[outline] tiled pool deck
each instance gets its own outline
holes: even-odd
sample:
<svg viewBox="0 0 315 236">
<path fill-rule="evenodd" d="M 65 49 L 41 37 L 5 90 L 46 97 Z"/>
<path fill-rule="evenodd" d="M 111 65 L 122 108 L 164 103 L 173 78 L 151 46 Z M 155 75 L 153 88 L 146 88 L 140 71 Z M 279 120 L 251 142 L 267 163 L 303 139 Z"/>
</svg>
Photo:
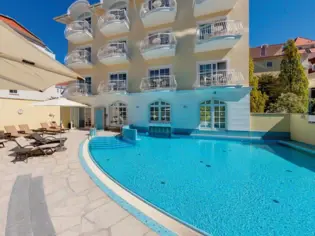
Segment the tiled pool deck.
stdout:
<svg viewBox="0 0 315 236">
<path fill-rule="evenodd" d="M 132 235 L 133 236 L 151 236 L 157 234 L 143 224 L 113 201 L 95 185 L 83 169 L 79 162 L 78 153 L 80 143 L 86 138 L 87 132 L 83 131 L 72 131 L 63 135 L 69 138 L 66 143 L 67 150 L 62 152 L 55 153 L 51 156 L 43 157 L 37 157 L 29 159 L 27 163 L 22 162 L 12 163 L 14 157 L 10 156 L 10 150 L 17 145 L 13 142 L 7 142 L 5 148 L 0 148 L 0 236 L 4 235 L 8 236 L 17 235 L 29 236 L 29 235 L 88 236 L 98 235 L 103 236 L 109 235 L 114 236 Z M 113 134 L 104 132 L 102 135 L 111 135 Z"/>
</svg>

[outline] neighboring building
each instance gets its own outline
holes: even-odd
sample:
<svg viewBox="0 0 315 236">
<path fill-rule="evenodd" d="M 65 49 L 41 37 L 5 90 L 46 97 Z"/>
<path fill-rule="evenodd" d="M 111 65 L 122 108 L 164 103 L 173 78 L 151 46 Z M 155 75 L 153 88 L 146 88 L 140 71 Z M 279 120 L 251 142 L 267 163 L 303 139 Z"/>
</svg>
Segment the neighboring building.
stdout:
<svg viewBox="0 0 315 236">
<path fill-rule="evenodd" d="M 0 90 L 0 98 L 14 99 L 31 100 L 44 100 L 48 99 L 52 97 L 60 97 L 62 92 L 58 92 L 54 85 L 53 87 L 49 88 L 45 91 L 44 92 L 20 90 Z M 30 31 L 14 19 L 8 16 L 0 14 L 0 21 L 2 21 L 8 25 L 17 32 L 43 52 L 55 59 L 55 55 L 45 44 L 45 43 Z"/>
<path fill-rule="evenodd" d="M 67 14 L 54 18 L 58 22 L 65 24 L 65 36 L 69 42 L 68 54 L 65 59 L 65 64 L 86 78 L 84 84 L 70 84 L 64 95 L 76 101 L 90 104 L 95 108 L 79 109 L 71 109 L 71 118 L 77 127 L 91 126 L 95 121 L 98 129 L 118 127 L 127 123 L 146 130 L 150 127 L 159 126 L 171 127 L 176 132 L 187 132 L 202 130 L 250 130 L 250 111 L 248 77 L 249 45 L 249 0 L 205 0 L 201 1 L 187 0 L 119 0 L 108 0 L 92 5 L 87 0 L 77 0 L 68 9 Z"/>
<path fill-rule="evenodd" d="M 270 73 L 278 75 L 280 72 L 280 68 L 281 62 L 283 58 L 283 52 L 284 42 L 283 44 L 263 45 L 250 49 L 250 55 L 254 62 L 254 71 L 256 75 L 260 75 L 266 73 Z M 310 97 L 315 98 L 314 94 L 315 86 L 315 40 L 308 39 L 300 37 L 295 39 L 295 43 L 298 49 L 301 56 L 301 61 L 305 69 L 305 71 L 308 75 L 310 92 Z"/>
</svg>

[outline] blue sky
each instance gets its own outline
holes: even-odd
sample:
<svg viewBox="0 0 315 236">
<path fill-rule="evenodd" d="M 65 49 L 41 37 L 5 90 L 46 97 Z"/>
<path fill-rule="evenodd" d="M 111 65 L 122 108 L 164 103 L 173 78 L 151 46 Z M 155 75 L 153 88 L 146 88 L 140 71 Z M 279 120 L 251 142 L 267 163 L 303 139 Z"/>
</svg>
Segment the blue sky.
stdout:
<svg viewBox="0 0 315 236">
<path fill-rule="evenodd" d="M 300 36 L 315 39 L 314 20 L 314 11 L 312 7 L 314 4 L 314 0 L 304 0 L 302 5 L 300 0 L 268 0 L 264 1 L 258 0 L 250 0 L 250 46 L 256 46 L 267 43 L 267 44 L 280 43 L 285 41 L 289 38 L 293 38 Z M 37 0 L 6 0 L 1 1 L 0 13 L 13 17 L 42 39 L 56 55 L 58 60 L 62 62 L 67 51 L 67 42 L 64 36 L 65 25 L 53 21 L 53 17 L 66 13 L 68 7 L 75 0 L 53 0 L 49 1 Z M 90 0 L 91 4 L 98 2 L 100 0 Z"/>
</svg>

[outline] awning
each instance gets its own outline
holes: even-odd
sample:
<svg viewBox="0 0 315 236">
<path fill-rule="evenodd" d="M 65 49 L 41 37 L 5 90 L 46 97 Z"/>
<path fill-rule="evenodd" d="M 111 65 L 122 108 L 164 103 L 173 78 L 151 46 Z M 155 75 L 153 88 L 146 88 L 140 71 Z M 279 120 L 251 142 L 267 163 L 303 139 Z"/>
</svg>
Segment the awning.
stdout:
<svg viewBox="0 0 315 236">
<path fill-rule="evenodd" d="M 40 102 L 33 103 L 32 106 L 52 106 L 69 107 L 88 107 L 87 105 L 83 104 L 73 101 L 69 100 L 65 98 L 59 98 L 57 99 L 53 99 Z"/>
<path fill-rule="evenodd" d="M 0 44 L 0 89 L 34 90 L 42 91 L 56 84 L 79 79 L 82 79 L 82 77 L 54 59 L 47 55 L 22 36 L 5 23 L 0 20 L 0 33 L 1 37 Z"/>
</svg>

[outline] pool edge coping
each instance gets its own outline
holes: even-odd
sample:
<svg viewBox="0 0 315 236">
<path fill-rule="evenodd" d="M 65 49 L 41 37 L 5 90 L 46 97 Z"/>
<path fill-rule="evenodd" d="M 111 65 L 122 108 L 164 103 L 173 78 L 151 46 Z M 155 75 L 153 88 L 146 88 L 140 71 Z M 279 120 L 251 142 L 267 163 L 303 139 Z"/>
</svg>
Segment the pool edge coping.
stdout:
<svg viewBox="0 0 315 236">
<path fill-rule="evenodd" d="M 83 168 L 91 178 L 96 185 L 103 191 L 111 197 L 114 201 L 148 227 L 161 235 L 207 235 L 207 233 L 199 230 L 173 217 L 162 210 L 158 209 L 124 188 L 117 183 L 109 176 L 100 169 L 91 156 L 89 151 L 88 144 L 90 140 L 86 139 L 80 144 L 79 155 L 80 162 Z"/>
</svg>

